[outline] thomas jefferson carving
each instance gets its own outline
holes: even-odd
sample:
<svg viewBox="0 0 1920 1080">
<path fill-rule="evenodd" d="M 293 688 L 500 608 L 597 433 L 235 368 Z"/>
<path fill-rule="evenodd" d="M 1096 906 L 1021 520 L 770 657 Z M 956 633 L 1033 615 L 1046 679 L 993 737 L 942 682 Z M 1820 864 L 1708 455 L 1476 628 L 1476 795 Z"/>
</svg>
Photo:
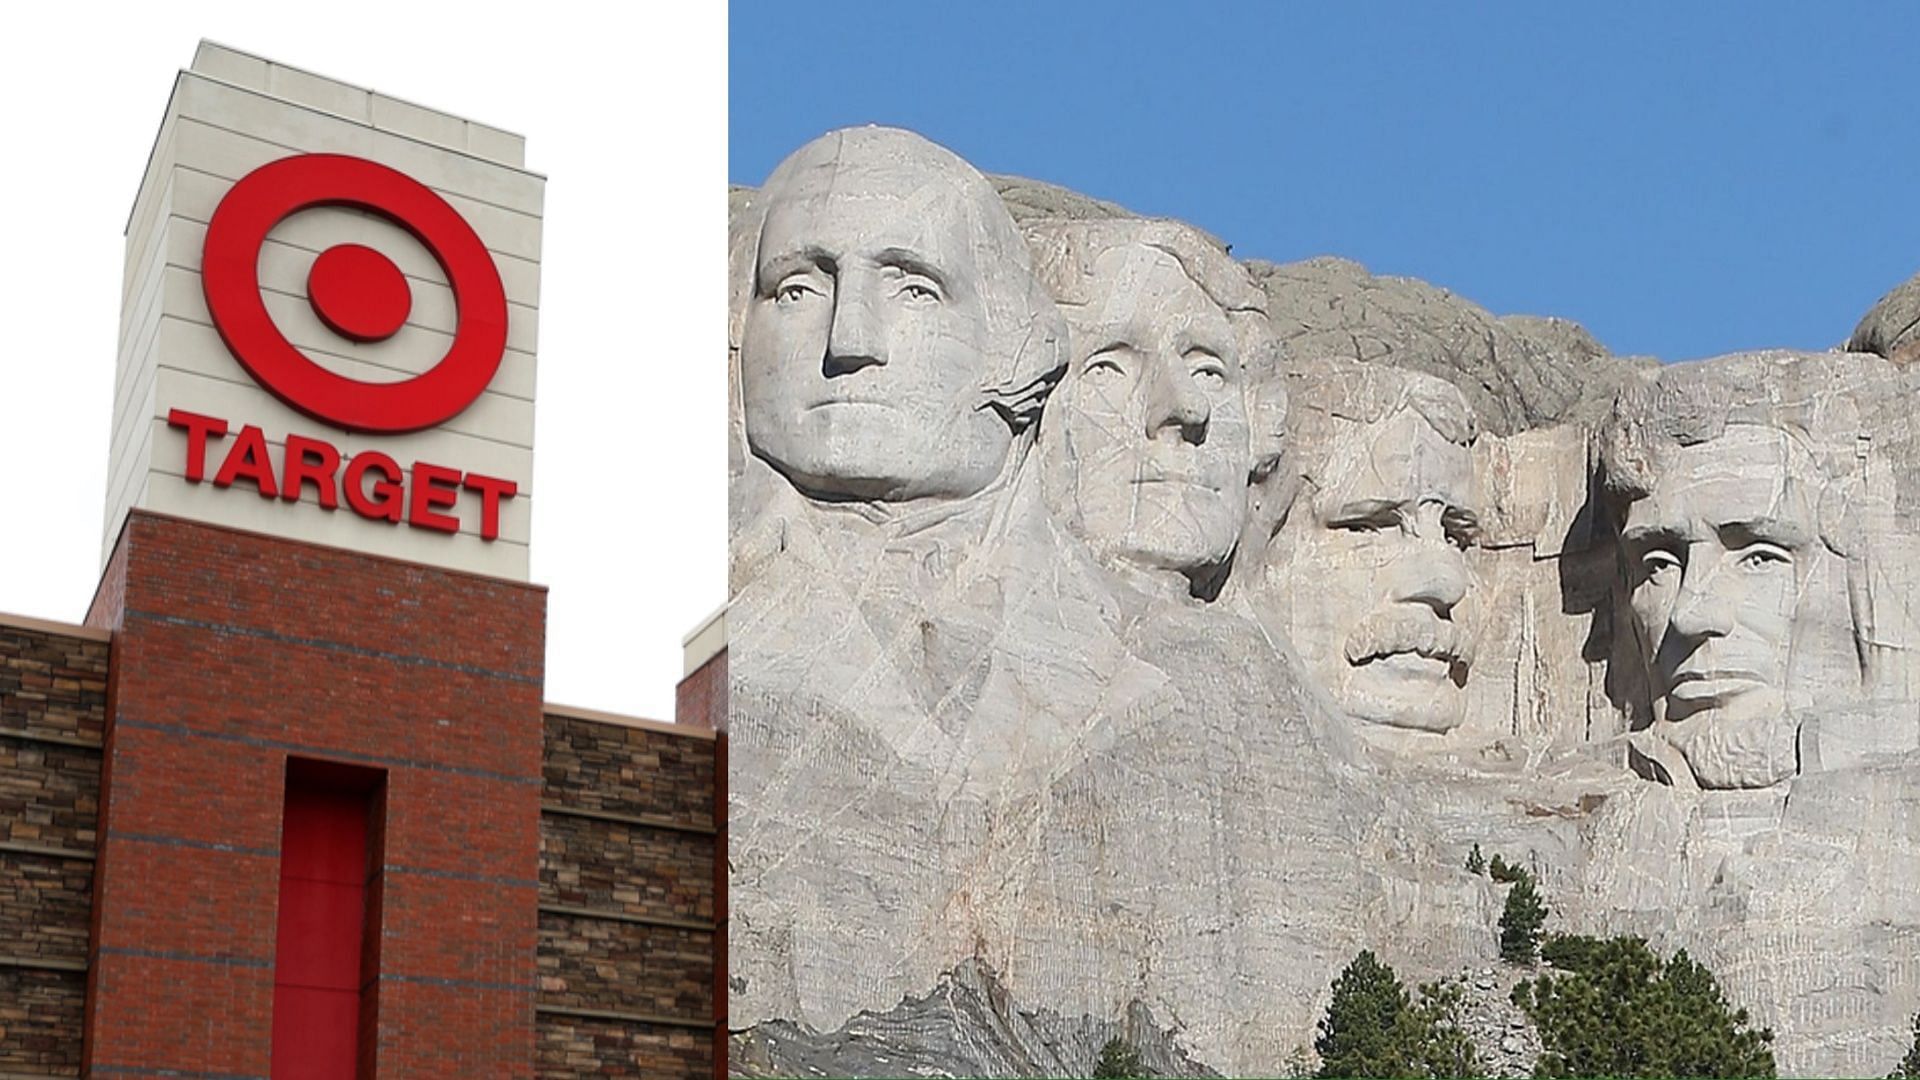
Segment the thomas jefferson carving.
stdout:
<svg viewBox="0 0 1920 1080">
<path fill-rule="evenodd" d="M 1255 414 L 1281 411 L 1279 403 L 1249 392 L 1248 368 L 1270 369 L 1272 344 L 1261 309 L 1261 295 L 1241 267 L 1213 242 L 1187 226 L 1159 220 L 1053 223 L 1032 230 L 1039 271 L 1069 322 L 1072 358 L 1067 375 L 1050 400 L 1043 425 L 1043 472 L 1048 503 L 1067 529 L 1107 565 L 1155 577 L 1173 577 L 1197 597 L 1216 596 L 1247 519 L 1249 473 L 1278 450 L 1272 438 L 1250 438 L 1250 399 Z M 1277 431 L 1277 416 L 1255 430 Z"/>
</svg>

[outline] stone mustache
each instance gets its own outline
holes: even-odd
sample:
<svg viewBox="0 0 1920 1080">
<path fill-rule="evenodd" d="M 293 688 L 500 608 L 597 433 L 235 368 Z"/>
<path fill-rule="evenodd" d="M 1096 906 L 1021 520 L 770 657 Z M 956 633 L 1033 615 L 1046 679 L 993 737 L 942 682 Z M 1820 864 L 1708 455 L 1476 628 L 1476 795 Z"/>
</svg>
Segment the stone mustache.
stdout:
<svg viewBox="0 0 1920 1080">
<path fill-rule="evenodd" d="M 731 1013 L 738 1027 L 785 1019 L 823 1030 L 924 992 L 960 961 L 987 961 L 1033 1004 L 1109 1017 L 1144 1001 L 1212 1068 L 1269 1071 L 1306 1040 L 1331 975 L 1362 945 L 1431 972 L 1485 957 L 1483 885 L 1453 872 L 1469 843 L 1504 844 L 1536 861 L 1570 928 L 1640 933 L 1725 959 L 1725 977 L 1778 1029 L 1787 1068 L 1868 1068 L 1920 999 L 1920 976 L 1885 977 L 1847 1018 L 1808 1005 L 1808 987 L 1856 977 L 1869 924 L 1920 943 L 1920 838 L 1901 833 L 1863 856 L 1856 831 L 1907 816 L 1920 749 L 1914 673 L 1920 450 L 1911 423 L 1916 377 L 1874 354 L 1754 353 L 1664 368 L 1615 358 L 1547 321 L 1501 323 L 1485 340 L 1527 340 L 1510 393 L 1470 374 L 1458 351 L 1364 348 L 1392 311 L 1322 304 L 1316 291 L 1343 266 L 1244 264 L 1199 229 L 994 181 L 915 133 L 874 127 L 835 131 L 800 148 L 735 208 L 731 240 Z M 1873 902 L 1829 911 L 1818 899 L 1837 880 Z M 1797 975 L 1811 939 L 1835 970 Z"/>
</svg>

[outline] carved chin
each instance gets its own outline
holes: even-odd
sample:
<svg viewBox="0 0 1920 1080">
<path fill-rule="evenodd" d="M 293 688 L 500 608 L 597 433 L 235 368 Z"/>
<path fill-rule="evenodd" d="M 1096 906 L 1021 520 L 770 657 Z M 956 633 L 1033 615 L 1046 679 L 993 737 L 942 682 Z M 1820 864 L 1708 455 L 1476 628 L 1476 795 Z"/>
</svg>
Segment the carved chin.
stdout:
<svg viewBox="0 0 1920 1080">
<path fill-rule="evenodd" d="M 1658 726 L 1662 736 L 1680 751 L 1701 788 L 1730 790 L 1767 788 L 1780 783 L 1798 773 L 1797 722 L 1783 711 L 1769 714 L 1735 717 L 1716 712 L 1697 714 L 1681 722 L 1663 722 Z"/>
</svg>

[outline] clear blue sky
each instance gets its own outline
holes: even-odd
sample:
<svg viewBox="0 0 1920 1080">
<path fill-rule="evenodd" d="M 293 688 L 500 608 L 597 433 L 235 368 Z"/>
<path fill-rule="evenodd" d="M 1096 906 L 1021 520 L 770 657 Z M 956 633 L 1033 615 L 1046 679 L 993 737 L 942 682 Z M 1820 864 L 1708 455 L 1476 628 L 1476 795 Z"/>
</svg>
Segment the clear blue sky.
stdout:
<svg viewBox="0 0 1920 1080">
<path fill-rule="evenodd" d="M 1581 321 L 1614 351 L 1682 359 L 1763 346 L 1822 348 L 1841 342 L 1873 301 L 1920 266 L 1920 3 L 1621 3 L 1555 4 L 1269 3 L 773 3 L 733 0 L 730 18 L 729 177 L 757 185 L 785 153 L 832 127 L 871 122 L 911 127 L 985 169 L 1045 179 L 1151 214 L 1185 218 L 1232 242 L 1238 255 L 1284 261 L 1330 253 L 1445 286 L 1498 312 L 1558 315 Z"/>
</svg>

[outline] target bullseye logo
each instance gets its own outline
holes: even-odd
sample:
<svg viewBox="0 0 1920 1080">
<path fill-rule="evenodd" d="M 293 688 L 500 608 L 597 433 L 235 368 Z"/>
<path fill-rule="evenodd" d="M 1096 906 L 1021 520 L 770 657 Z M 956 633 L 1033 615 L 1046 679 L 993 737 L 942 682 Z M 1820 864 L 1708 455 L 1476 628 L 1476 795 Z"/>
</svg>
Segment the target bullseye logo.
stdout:
<svg viewBox="0 0 1920 1080">
<path fill-rule="evenodd" d="M 368 343 L 388 339 L 402 327 L 411 309 L 411 290 L 400 270 L 384 255 L 360 244 L 341 244 L 323 251 L 313 264 L 308 279 L 308 296 L 317 316 L 332 330 L 357 342 Z"/>
<path fill-rule="evenodd" d="M 227 347 L 255 380 L 291 407 L 347 430 L 393 434 L 422 430 L 445 422 L 472 404 L 492 380 L 504 355 L 507 330 L 506 300 L 498 270 L 473 228 L 442 198 L 409 176 L 368 160 L 336 154 L 307 154 L 276 160 L 249 173 L 228 192 L 210 221 L 203 257 L 203 287 L 213 321 Z M 377 383 L 348 378 L 317 364 L 286 339 L 266 307 L 258 276 L 260 253 L 270 230 L 297 211 L 322 206 L 350 207 L 381 216 L 411 233 L 438 262 L 454 293 L 459 318 L 454 339 L 445 356 L 429 370 L 400 382 Z M 388 339 L 403 326 L 412 306 L 411 289 L 399 268 L 384 255 L 358 244 L 338 244 L 320 253 L 307 279 L 309 300 L 323 324 L 346 339 L 363 343 Z"/>
</svg>

